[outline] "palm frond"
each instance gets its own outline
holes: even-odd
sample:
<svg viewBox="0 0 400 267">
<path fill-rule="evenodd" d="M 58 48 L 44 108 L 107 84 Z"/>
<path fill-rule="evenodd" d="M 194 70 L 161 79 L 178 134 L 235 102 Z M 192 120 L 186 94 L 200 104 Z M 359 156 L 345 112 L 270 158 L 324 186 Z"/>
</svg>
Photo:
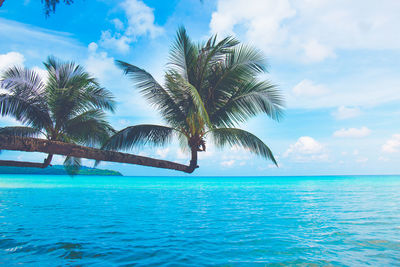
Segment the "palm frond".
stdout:
<svg viewBox="0 0 400 267">
<path fill-rule="evenodd" d="M 283 98 L 276 86 L 267 81 L 258 81 L 253 79 L 243 83 L 237 90 L 230 95 L 226 94 L 226 99 L 222 104 L 222 100 L 219 106 L 210 116 L 210 120 L 218 126 L 232 126 L 238 123 L 247 121 L 248 119 L 261 113 L 265 113 L 271 118 L 278 121 L 283 115 L 283 111 L 284 103 Z"/>
<path fill-rule="evenodd" d="M 267 145 L 264 144 L 262 140 L 250 133 L 241 129 L 233 128 L 217 128 L 212 130 L 208 133 L 211 134 L 214 142 L 217 146 L 222 147 L 227 145 L 234 146 L 236 145 L 248 150 L 253 153 L 260 156 L 270 160 L 276 165 L 278 165 L 274 157 L 272 152 Z"/>
<path fill-rule="evenodd" d="M 63 164 L 66 171 L 68 175 L 73 176 L 78 175 L 81 167 L 81 158 L 79 158 L 67 156 L 65 159 Z"/>
<path fill-rule="evenodd" d="M 114 131 L 110 124 L 106 121 L 106 117 L 105 113 L 101 110 L 95 109 L 97 110 L 90 110 L 80 114 L 73 118 L 69 120 L 65 123 L 64 134 L 68 136 L 72 140 L 81 144 L 91 146 L 102 145 L 114 132 Z"/>
<path fill-rule="evenodd" d="M 18 96 L 6 94 L 0 94 L 0 114 L 3 116 L 11 116 L 13 117 L 22 123 L 40 129 L 48 127 L 52 124 L 51 119 L 46 109 L 39 105 L 32 104 L 30 101 Z"/>
<path fill-rule="evenodd" d="M 217 43 L 217 35 L 213 35 L 207 42 L 205 46 L 199 47 L 199 53 L 197 57 L 196 70 L 197 70 L 196 81 L 194 85 L 200 92 L 201 95 L 205 89 L 208 89 L 208 85 L 207 80 L 205 77 L 213 68 L 215 65 L 220 63 L 226 60 L 226 56 L 234 50 L 231 49 L 240 43 L 233 37 L 229 36 L 223 39 Z"/>
<path fill-rule="evenodd" d="M 198 50 L 196 46 L 190 39 L 184 27 L 179 27 L 177 34 L 176 39 L 171 49 L 170 53 L 169 62 L 169 66 L 176 71 L 187 81 L 193 84 L 196 77 L 194 74 L 193 70 L 195 67 L 197 58 Z"/>
<path fill-rule="evenodd" d="M 263 54 L 260 50 L 252 46 L 246 45 L 241 45 L 236 47 L 229 53 L 227 55 L 225 69 L 226 67 L 229 71 L 238 67 L 244 67 L 248 69 L 249 73 L 256 75 L 260 73 L 266 72 L 268 65 L 266 59 Z"/>
<path fill-rule="evenodd" d="M 125 72 L 123 73 L 127 75 L 133 80 L 140 91 L 150 102 L 150 103 L 158 108 L 165 120 L 173 125 L 180 122 L 185 121 L 186 116 L 177 103 L 178 100 L 172 97 L 170 93 L 164 88 L 146 71 L 128 63 L 121 61 L 116 61 L 116 64 Z"/>
<path fill-rule="evenodd" d="M 85 71 L 83 67 L 72 62 L 62 62 L 53 57 L 49 57 L 44 64 L 49 74 L 49 77 L 46 89 L 49 107 L 54 121 L 57 126 L 70 119 L 82 113 L 92 109 L 106 109 L 114 112 L 115 104 L 112 94 L 107 90 L 101 87 L 98 82 Z"/>
<path fill-rule="evenodd" d="M 128 127 L 120 131 L 115 134 L 104 144 L 103 149 L 112 150 L 128 150 L 135 146 L 139 146 L 149 144 L 157 146 L 161 146 L 166 144 L 171 141 L 172 136 L 175 130 L 174 128 L 164 126 L 143 124 L 144 125 L 139 125 Z"/>
<path fill-rule="evenodd" d="M 0 87 L 6 90 L 11 94 L 18 96 L 23 97 L 28 100 L 33 101 L 44 100 L 43 97 L 44 89 L 45 85 L 40 77 L 38 73 L 32 70 L 23 68 L 21 67 L 15 66 L 7 69 L 2 73 L 0 80 Z"/>
<path fill-rule="evenodd" d="M 100 87 L 96 85 L 91 85 L 93 86 L 89 86 L 84 90 L 83 94 L 82 99 L 86 101 L 90 104 L 91 107 L 96 108 L 105 109 L 110 111 L 113 112 L 115 111 L 115 102 L 112 93 L 104 88 Z"/>
<path fill-rule="evenodd" d="M 16 136 L 25 137 L 37 137 L 41 135 L 41 131 L 31 127 L 17 126 L 13 127 L 1 127 L 0 130 L 0 134 Z"/>
<path fill-rule="evenodd" d="M 168 81 L 169 88 L 178 88 L 177 92 L 180 91 L 189 97 L 185 97 L 186 101 L 190 99 L 192 104 L 188 106 L 193 108 L 190 110 L 185 110 L 187 115 L 194 112 L 198 114 L 201 118 L 204 123 L 208 125 L 209 128 L 212 128 L 208 114 L 202 99 L 199 93 L 195 87 L 187 81 L 181 77 L 178 73 L 173 71 L 169 71 L 166 75 L 166 78 Z"/>
</svg>

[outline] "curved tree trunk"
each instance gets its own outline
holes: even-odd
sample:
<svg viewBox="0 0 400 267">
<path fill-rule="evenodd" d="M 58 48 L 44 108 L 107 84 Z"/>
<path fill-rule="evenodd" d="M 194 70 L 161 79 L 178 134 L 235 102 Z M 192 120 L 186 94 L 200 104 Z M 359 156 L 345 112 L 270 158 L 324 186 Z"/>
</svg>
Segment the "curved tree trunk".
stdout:
<svg viewBox="0 0 400 267">
<path fill-rule="evenodd" d="M 198 158 L 198 149 L 194 148 L 192 148 L 191 151 L 191 158 L 190 165 L 188 167 L 188 171 L 186 172 L 191 173 L 195 170 L 195 169 L 199 167 L 197 164 Z"/>
<path fill-rule="evenodd" d="M 45 168 L 49 166 L 51 162 L 53 155 L 51 154 L 49 154 L 43 163 L 25 162 L 18 161 L 14 161 L 0 160 L 0 166 L 21 167 L 26 167 L 41 168 Z"/>
<path fill-rule="evenodd" d="M 73 144 L 56 141 L 51 141 L 43 139 L 3 135 L 0 134 L 0 150 L 13 150 L 31 152 L 40 152 L 52 155 L 60 155 L 104 161 L 133 164 L 145 166 L 169 169 L 180 171 L 188 173 L 192 173 L 197 166 L 197 150 L 195 154 L 195 161 L 193 161 L 194 157 L 192 151 L 192 160 L 189 166 L 169 161 L 161 160 L 119 152 L 102 150 Z M 16 163 L 17 162 L 8 161 L 0 161 L 0 166 L 12 166 L 10 165 L 2 165 L 8 162 Z M 33 165 L 41 163 L 20 163 L 30 165 L 25 167 L 38 167 Z"/>
</svg>

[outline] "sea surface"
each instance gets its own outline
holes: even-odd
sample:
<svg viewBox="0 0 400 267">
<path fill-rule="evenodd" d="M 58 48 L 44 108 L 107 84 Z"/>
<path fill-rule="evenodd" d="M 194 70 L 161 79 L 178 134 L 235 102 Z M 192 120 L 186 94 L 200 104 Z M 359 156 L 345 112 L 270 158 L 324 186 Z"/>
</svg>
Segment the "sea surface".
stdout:
<svg viewBox="0 0 400 267">
<path fill-rule="evenodd" d="M 0 175 L 0 264 L 7 266 L 27 265 L 34 266 L 246 266 L 278 266 L 287 265 L 310 266 L 400 266 L 400 176 L 337 176 L 315 177 L 89 177 Z"/>
</svg>

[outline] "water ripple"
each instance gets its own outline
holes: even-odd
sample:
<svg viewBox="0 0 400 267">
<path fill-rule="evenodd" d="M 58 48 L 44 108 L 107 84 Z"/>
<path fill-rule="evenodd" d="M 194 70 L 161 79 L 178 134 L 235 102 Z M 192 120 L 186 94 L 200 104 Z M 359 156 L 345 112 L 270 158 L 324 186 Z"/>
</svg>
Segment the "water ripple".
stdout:
<svg viewBox="0 0 400 267">
<path fill-rule="evenodd" d="M 400 265 L 400 177 L 377 177 L 263 178 L 217 178 L 125 178 L 91 178 L 45 177 L 44 181 L 30 177 L 20 177 L 16 180 L 0 178 L 0 264 L 11 266 L 22 264 L 46 266 L 93 266 L 197 266 L 202 265 L 225 266 L 286 266 L 321 266 Z"/>
</svg>

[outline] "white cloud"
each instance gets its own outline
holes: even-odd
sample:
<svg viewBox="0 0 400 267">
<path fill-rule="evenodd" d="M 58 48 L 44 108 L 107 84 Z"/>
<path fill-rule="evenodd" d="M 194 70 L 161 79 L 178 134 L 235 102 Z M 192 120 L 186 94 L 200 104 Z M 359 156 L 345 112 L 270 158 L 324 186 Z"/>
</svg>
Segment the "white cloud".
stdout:
<svg viewBox="0 0 400 267">
<path fill-rule="evenodd" d="M 210 26 L 211 31 L 215 33 L 233 33 L 244 35 L 248 41 L 257 45 L 268 53 L 284 55 L 289 59 L 307 59 L 312 62 L 317 62 L 335 56 L 335 49 L 399 49 L 400 45 L 400 30 L 399 26 L 400 20 L 398 14 L 400 10 L 400 1 L 383 0 L 378 5 L 373 1 L 356 0 L 352 1 L 341 0 L 337 1 L 321 1 L 303 0 L 293 1 L 283 0 L 279 1 L 271 0 L 218 0 L 217 9 L 212 15 Z"/>
<path fill-rule="evenodd" d="M 309 41 L 303 45 L 305 56 L 304 60 L 307 62 L 318 62 L 330 57 L 335 57 L 335 53 L 333 52 L 331 48 L 328 47 L 323 45 L 316 40 L 311 40 Z"/>
<path fill-rule="evenodd" d="M 290 145 L 289 149 L 285 152 L 286 156 L 290 154 L 296 153 L 305 154 L 314 154 L 322 152 L 324 146 L 318 142 L 314 139 L 308 136 L 304 136 L 299 138 L 295 144 Z"/>
<path fill-rule="evenodd" d="M 116 76 L 120 76 L 121 74 L 120 70 L 115 66 L 113 57 L 109 57 L 106 52 L 98 52 L 98 45 L 93 42 L 88 45 L 88 49 L 89 55 L 85 62 L 86 68 L 87 71 L 97 78 L 103 83 L 111 79 L 115 79 Z"/>
<path fill-rule="evenodd" d="M 352 107 L 371 107 L 386 103 L 400 100 L 400 94 L 396 94 L 396 93 L 400 87 L 400 79 L 396 76 L 386 76 L 376 80 L 366 80 L 360 76 L 357 76 L 350 79 L 345 79 L 332 84 L 328 87 L 323 84 L 318 84 L 321 88 L 325 88 L 325 92 L 326 93 L 312 96 L 313 97 L 307 96 L 295 95 L 292 89 L 287 97 L 288 106 L 292 108 L 305 108 L 312 109 L 323 108 Z M 315 84 L 312 80 L 311 84 Z M 381 88 L 378 90 L 375 88 Z"/>
<path fill-rule="evenodd" d="M 245 25 L 245 34 L 248 39 L 255 41 L 254 43 L 258 43 L 261 47 L 270 51 L 270 48 L 278 46 L 288 38 L 285 27 L 282 27 L 282 23 L 288 18 L 292 17 L 297 13 L 290 5 L 288 0 L 275 1 L 269 0 L 219 0 L 217 6 L 217 11 L 212 14 L 212 18 L 210 24 L 211 31 L 214 33 L 225 34 L 231 34 L 235 32 L 235 27 L 241 25 Z"/>
<path fill-rule="evenodd" d="M 160 157 L 161 158 L 166 158 L 170 150 L 169 148 L 164 148 L 166 149 L 157 149 L 156 151 L 156 155 Z"/>
<path fill-rule="evenodd" d="M 392 153 L 399 152 L 400 144 L 400 134 L 395 134 L 390 138 L 392 139 L 387 140 L 385 144 L 382 147 L 382 151 L 386 153 Z"/>
<path fill-rule="evenodd" d="M 283 155 L 285 158 L 290 157 L 299 162 L 316 161 L 324 161 L 328 160 L 328 155 L 325 150 L 325 146 L 317 141 L 311 137 L 307 136 L 303 136 L 298 139 L 297 142 L 289 146 L 289 147 Z"/>
<path fill-rule="evenodd" d="M 122 30 L 124 29 L 124 25 L 122 21 L 117 18 L 116 18 L 112 20 L 112 22 L 117 30 Z"/>
<path fill-rule="evenodd" d="M 43 82 L 46 83 L 48 78 L 48 74 L 47 70 L 44 69 L 37 66 L 33 67 L 32 70 L 36 72 Z"/>
<path fill-rule="evenodd" d="M 0 127 L 9 126 L 18 126 L 22 125 L 21 123 L 14 118 L 13 117 L 5 116 L 4 117 L 0 117 Z"/>
<path fill-rule="evenodd" d="M 304 79 L 295 86 L 292 91 L 293 91 L 294 95 L 307 97 L 320 96 L 325 94 L 329 91 L 328 90 L 325 86 L 319 84 L 315 84 L 314 82 L 307 79 Z"/>
<path fill-rule="evenodd" d="M 26 56 L 29 56 L 29 60 L 35 60 L 42 62 L 47 55 L 54 55 L 69 59 L 76 58 L 83 55 L 81 54 L 83 46 L 75 39 L 71 38 L 71 34 L 64 32 L 54 31 L 27 24 L 20 23 L 15 21 L 0 18 L 0 36 L 6 37 L 7 41 L 3 43 Z"/>
<path fill-rule="evenodd" d="M 128 22 L 127 35 L 132 36 L 136 36 L 148 34 L 153 38 L 157 36 L 163 32 L 162 28 L 156 25 L 155 24 L 155 19 L 153 9 L 149 7 L 139 0 L 126 0 L 122 4 L 127 16 Z"/>
<path fill-rule="evenodd" d="M 8 68 L 16 65 L 23 66 L 25 59 L 25 58 L 21 53 L 15 52 L 9 52 L 5 54 L 0 54 L 0 72 Z"/>
<path fill-rule="evenodd" d="M 336 111 L 331 114 L 338 120 L 342 120 L 346 119 L 353 118 L 360 116 L 362 113 L 359 107 L 353 107 L 339 106 Z"/>
<path fill-rule="evenodd" d="M 123 22 L 117 18 L 112 20 L 116 30 L 116 32 L 112 32 L 111 30 L 102 31 L 100 42 L 101 45 L 106 48 L 113 48 L 123 53 L 129 52 L 129 46 L 135 41 L 138 36 L 142 36 L 149 35 L 152 39 L 163 33 L 163 29 L 155 24 L 154 10 L 139 0 L 126 0 L 119 6 L 124 10 L 127 21 L 126 29 Z"/>
<path fill-rule="evenodd" d="M 226 167 L 232 167 L 235 162 L 235 160 L 229 160 L 225 161 L 222 161 L 220 164 L 221 166 Z"/>
<path fill-rule="evenodd" d="M 116 33 L 113 36 L 110 30 L 105 30 L 107 31 L 102 31 L 100 42 L 100 43 L 104 48 L 108 48 L 115 49 L 123 53 L 128 52 L 130 47 L 130 42 L 131 44 L 132 40 L 130 37 Z"/>
<path fill-rule="evenodd" d="M 371 131 L 370 129 L 364 126 L 360 128 L 349 128 L 347 129 L 343 128 L 334 132 L 333 135 L 334 137 L 343 138 L 361 138 L 370 135 Z"/>
</svg>

